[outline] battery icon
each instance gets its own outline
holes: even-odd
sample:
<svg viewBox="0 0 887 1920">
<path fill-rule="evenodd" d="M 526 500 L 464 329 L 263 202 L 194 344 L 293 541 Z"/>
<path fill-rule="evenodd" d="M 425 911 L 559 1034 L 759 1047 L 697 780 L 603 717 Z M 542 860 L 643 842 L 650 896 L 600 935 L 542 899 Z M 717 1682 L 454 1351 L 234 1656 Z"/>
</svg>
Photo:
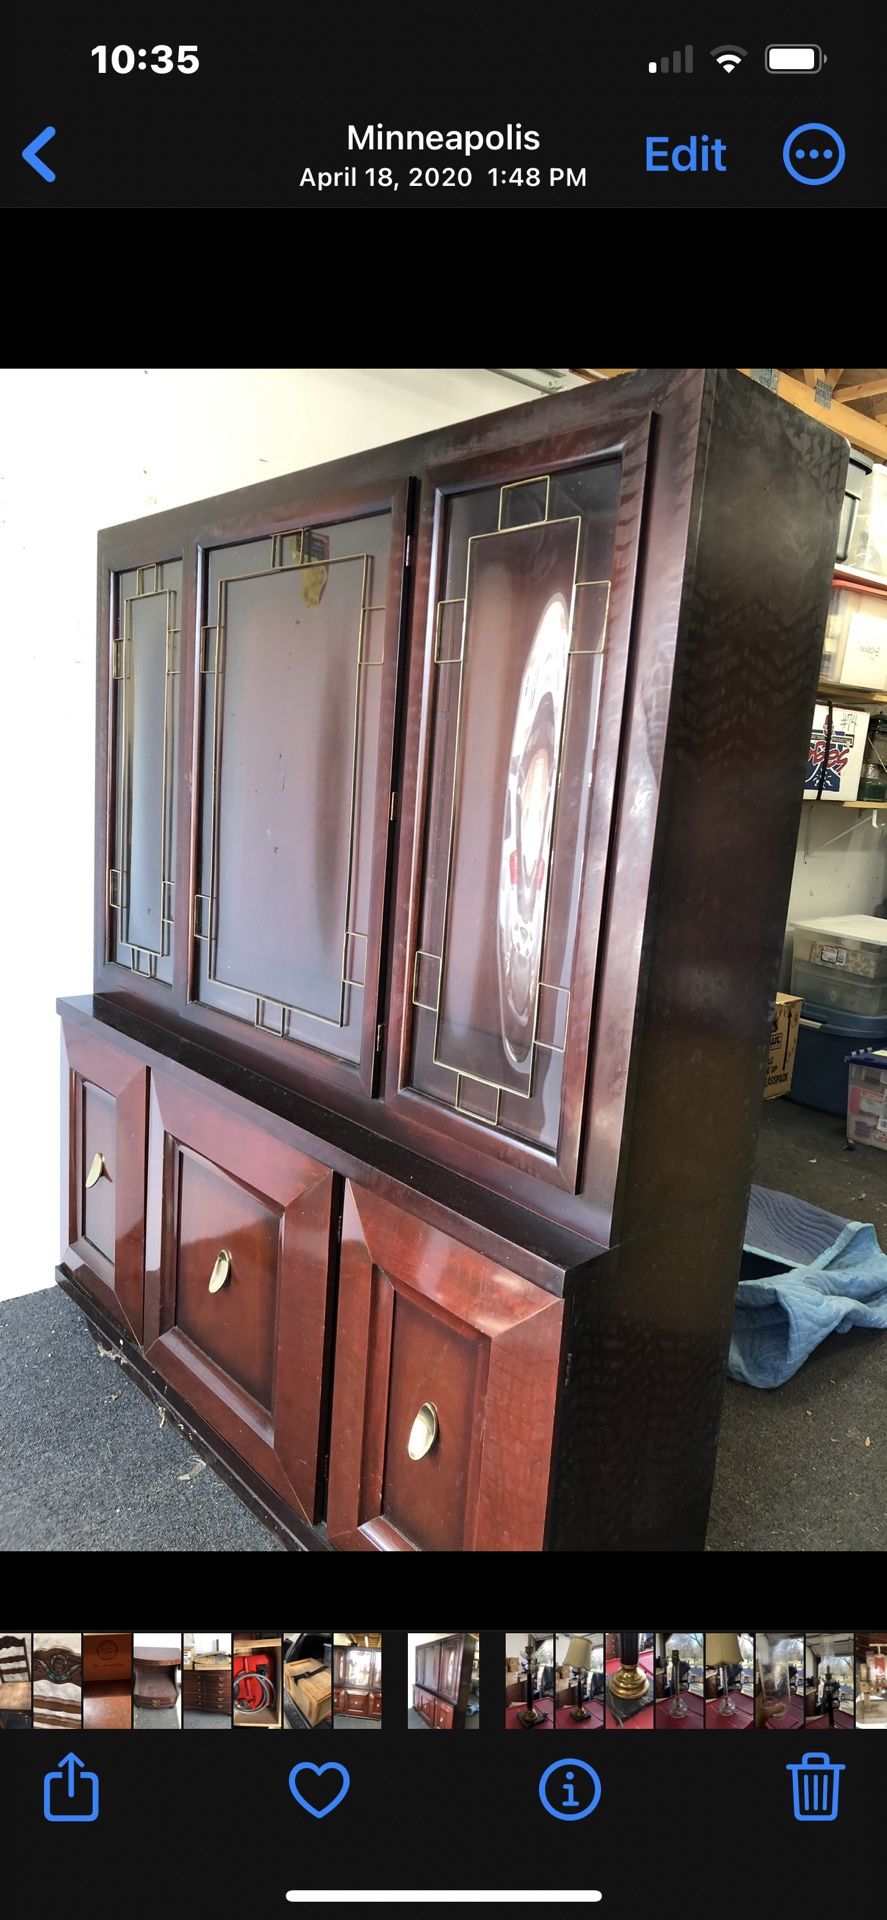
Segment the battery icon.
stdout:
<svg viewBox="0 0 887 1920">
<path fill-rule="evenodd" d="M 813 44 L 794 45 L 775 44 L 767 46 L 765 53 L 765 71 L 775 74 L 811 74 L 820 71 L 826 59 L 820 46 Z"/>
</svg>

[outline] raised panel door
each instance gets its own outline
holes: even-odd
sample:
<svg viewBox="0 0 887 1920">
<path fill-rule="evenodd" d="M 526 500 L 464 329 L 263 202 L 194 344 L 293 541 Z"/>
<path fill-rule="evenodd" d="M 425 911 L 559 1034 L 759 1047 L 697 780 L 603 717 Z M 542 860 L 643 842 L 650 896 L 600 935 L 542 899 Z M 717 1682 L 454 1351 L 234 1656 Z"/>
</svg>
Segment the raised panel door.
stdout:
<svg viewBox="0 0 887 1920">
<path fill-rule="evenodd" d="M 152 1077 L 147 1266 L 146 1347 L 151 1361 L 207 1421 L 273 1487 L 310 1520 L 318 1514 L 334 1176 L 288 1141 L 285 1130 L 255 1109 L 226 1106 L 158 1073 Z"/>
<path fill-rule="evenodd" d="M 454 1726 L 454 1706 L 445 1699 L 437 1699 L 434 1704 L 434 1727 L 438 1730 L 452 1730 Z"/>
<path fill-rule="evenodd" d="M 403 1118 L 434 1132 L 440 1154 L 461 1141 L 483 1159 L 513 1164 L 576 1190 L 583 1097 L 594 1010 L 594 978 L 614 802 L 648 426 L 647 420 L 616 450 L 603 433 L 587 436 L 582 459 L 567 465 L 560 449 L 521 450 L 520 463 L 491 474 L 489 460 L 462 463 L 424 476 L 418 573 L 430 591 L 414 613 L 400 889 L 394 1004 L 402 1019 L 390 1042 L 385 1098 Z"/>
<path fill-rule="evenodd" d="M 120 1327 L 141 1341 L 143 1325 L 145 1188 L 145 1155 L 148 1071 L 93 1029 L 62 1022 L 63 1262 L 68 1272 L 100 1303 Z"/>
<path fill-rule="evenodd" d="M 381 1550 L 537 1550 L 543 1545 L 563 1303 L 403 1209 L 349 1182 L 344 1202 L 327 1523 L 334 1545 Z M 425 1649 L 423 1673 L 440 1657 Z"/>
</svg>

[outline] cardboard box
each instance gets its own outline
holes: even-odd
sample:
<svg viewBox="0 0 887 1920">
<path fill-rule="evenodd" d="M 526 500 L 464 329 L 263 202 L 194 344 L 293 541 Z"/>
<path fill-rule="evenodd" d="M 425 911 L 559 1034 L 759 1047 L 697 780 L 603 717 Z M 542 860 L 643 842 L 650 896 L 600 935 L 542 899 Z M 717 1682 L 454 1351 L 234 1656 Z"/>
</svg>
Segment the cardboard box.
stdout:
<svg viewBox="0 0 887 1920">
<path fill-rule="evenodd" d="M 828 749 L 826 773 L 822 773 L 826 752 L 828 709 L 824 703 L 818 703 L 815 708 L 804 786 L 804 800 L 817 800 L 822 785 L 821 800 L 840 801 L 853 800 L 857 797 L 868 732 L 870 714 L 864 709 L 849 709 L 833 706 L 831 734 Z"/>
<path fill-rule="evenodd" d="M 332 1705 L 332 1688 L 331 1675 L 327 1669 L 317 1667 L 310 1673 L 294 1674 L 290 1668 L 303 1666 L 307 1663 L 295 1662 L 285 1668 L 287 1689 L 292 1699 L 312 1727 L 330 1716 Z"/>
<path fill-rule="evenodd" d="M 771 1099 L 787 1093 L 791 1085 L 801 1012 L 803 1002 L 801 997 L 778 992 L 775 998 L 772 1021 L 767 1075 L 763 1097 Z"/>
</svg>

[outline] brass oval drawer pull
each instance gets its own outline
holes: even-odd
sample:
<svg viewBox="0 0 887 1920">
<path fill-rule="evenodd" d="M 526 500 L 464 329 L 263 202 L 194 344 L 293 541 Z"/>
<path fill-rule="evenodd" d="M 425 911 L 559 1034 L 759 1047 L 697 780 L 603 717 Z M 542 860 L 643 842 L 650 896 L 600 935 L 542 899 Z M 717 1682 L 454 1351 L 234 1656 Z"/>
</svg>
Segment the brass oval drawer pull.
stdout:
<svg viewBox="0 0 887 1920">
<path fill-rule="evenodd" d="M 90 1189 L 95 1186 L 105 1170 L 105 1163 L 101 1153 L 97 1152 L 93 1159 L 85 1180 L 85 1189 Z"/>
<path fill-rule="evenodd" d="M 420 1408 L 413 1421 L 409 1436 L 407 1449 L 410 1460 L 419 1461 L 426 1456 L 434 1445 L 438 1435 L 439 1427 L 437 1409 L 433 1404 L 425 1402 Z"/>
<path fill-rule="evenodd" d="M 214 1263 L 208 1287 L 209 1293 L 215 1293 L 221 1290 L 229 1279 L 231 1270 L 231 1253 L 227 1250 L 221 1250 L 218 1254 Z"/>
</svg>

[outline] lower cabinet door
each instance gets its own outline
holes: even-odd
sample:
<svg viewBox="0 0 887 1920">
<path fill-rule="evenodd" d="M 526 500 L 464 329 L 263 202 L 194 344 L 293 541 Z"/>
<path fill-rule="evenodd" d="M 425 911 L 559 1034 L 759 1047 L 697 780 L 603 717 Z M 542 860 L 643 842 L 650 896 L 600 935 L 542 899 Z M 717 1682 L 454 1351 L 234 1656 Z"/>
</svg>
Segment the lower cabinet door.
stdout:
<svg viewBox="0 0 887 1920">
<path fill-rule="evenodd" d="M 346 1696 L 345 1712 L 351 1717 L 368 1717 L 369 1697 L 368 1692 L 361 1692 L 347 1691 Z"/>
<path fill-rule="evenodd" d="M 149 1146 L 145 1340 L 148 1357 L 197 1414 L 288 1502 L 312 1522 L 318 1517 L 323 1450 L 321 1444 L 333 1212 L 333 1175 L 275 1132 L 265 1116 L 206 1097 L 158 1072 L 152 1075 Z"/>
<path fill-rule="evenodd" d="M 63 1265 L 124 1330 L 142 1341 L 145 1209 L 145 1154 L 147 1111 L 147 1068 L 92 1030 L 65 1020 L 62 1027 L 62 1060 L 63 1186 L 65 1217 Z"/>
<path fill-rule="evenodd" d="M 539 1550 L 543 1544 L 564 1303 L 411 1214 L 348 1181 L 343 1218 L 327 1526 L 338 1549 L 414 1550 Z"/>
<path fill-rule="evenodd" d="M 381 1718 L 382 1700 L 381 1691 L 373 1691 L 369 1694 L 368 1711 L 369 1717 L 376 1718 Z"/>
<path fill-rule="evenodd" d="M 434 1728 L 440 1730 L 452 1730 L 454 1722 L 454 1706 L 441 1698 L 434 1702 Z"/>
</svg>

